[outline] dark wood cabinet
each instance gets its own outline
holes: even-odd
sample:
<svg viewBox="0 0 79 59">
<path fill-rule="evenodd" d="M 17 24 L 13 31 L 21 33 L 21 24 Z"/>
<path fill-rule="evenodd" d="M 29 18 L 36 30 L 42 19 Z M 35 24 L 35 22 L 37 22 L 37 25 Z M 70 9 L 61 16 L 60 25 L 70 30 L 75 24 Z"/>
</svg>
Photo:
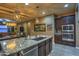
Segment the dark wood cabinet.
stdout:
<svg viewBox="0 0 79 59">
<path fill-rule="evenodd" d="M 63 24 L 63 20 L 62 22 L 61 18 L 56 18 L 55 23 L 55 28 L 56 32 L 57 32 L 62 29 L 61 26 Z"/>
<path fill-rule="evenodd" d="M 63 16 L 55 19 L 55 29 L 57 33 L 60 29 L 61 32 L 62 28 L 62 25 L 70 24 L 74 24 L 75 26 L 75 15 L 71 15 L 67 16 Z"/>
<path fill-rule="evenodd" d="M 63 25 L 70 24 L 74 24 L 75 22 L 75 16 L 73 15 L 69 16 L 66 16 L 61 18 L 64 23 L 63 24 Z"/>
<path fill-rule="evenodd" d="M 46 51 L 45 46 L 46 48 L 45 42 L 43 42 L 39 44 L 38 47 L 38 55 L 41 56 L 45 56 L 46 55 Z"/>
<path fill-rule="evenodd" d="M 38 55 L 41 56 L 47 56 L 52 50 L 52 38 L 49 39 L 43 42 L 38 45 Z"/>
<path fill-rule="evenodd" d="M 52 38 L 50 38 L 49 41 L 49 52 L 53 51 L 52 50 Z"/>
<path fill-rule="evenodd" d="M 55 43 L 59 43 L 68 45 L 73 46 L 75 46 L 75 15 L 70 15 L 66 16 L 62 16 L 58 18 L 55 19 L 55 33 L 58 33 L 58 34 L 55 34 Z M 63 34 L 62 29 L 63 25 L 73 25 L 74 27 L 74 33 L 73 31 L 74 35 L 74 41 L 72 42 L 73 41 L 68 41 L 62 40 L 63 35 L 62 32 Z M 58 35 L 59 33 L 60 33 L 60 35 Z"/>
<path fill-rule="evenodd" d="M 50 54 L 49 53 L 49 48 L 50 50 L 49 45 L 50 43 L 48 39 L 46 42 L 46 55 Z"/>
<path fill-rule="evenodd" d="M 55 35 L 55 43 L 60 43 L 62 40 L 62 36 L 60 35 Z"/>
</svg>

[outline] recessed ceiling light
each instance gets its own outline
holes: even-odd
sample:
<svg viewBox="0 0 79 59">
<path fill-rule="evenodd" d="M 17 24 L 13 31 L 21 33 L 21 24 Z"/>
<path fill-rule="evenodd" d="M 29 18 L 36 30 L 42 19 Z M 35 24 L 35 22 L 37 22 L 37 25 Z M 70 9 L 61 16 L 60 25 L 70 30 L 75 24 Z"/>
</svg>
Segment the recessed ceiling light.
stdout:
<svg viewBox="0 0 79 59">
<path fill-rule="evenodd" d="M 42 13 L 43 14 L 45 14 L 44 10 Z"/>
<path fill-rule="evenodd" d="M 68 7 L 69 5 L 70 4 L 65 4 L 64 7 Z"/>
<path fill-rule="evenodd" d="M 28 22 L 28 26 L 32 25 L 30 24 L 32 23 Z"/>
<path fill-rule="evenodd" d="M 29 5 L 29 3 L 25 3 L 25 5 Z"/>
</svg>

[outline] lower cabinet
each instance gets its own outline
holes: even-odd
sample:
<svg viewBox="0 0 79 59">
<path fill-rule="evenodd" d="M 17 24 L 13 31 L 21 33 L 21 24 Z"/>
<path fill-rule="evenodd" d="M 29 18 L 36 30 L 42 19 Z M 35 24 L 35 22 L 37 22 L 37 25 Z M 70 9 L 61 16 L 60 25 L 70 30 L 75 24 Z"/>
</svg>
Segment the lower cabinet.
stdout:
<svg viewBox="0 0 79 59">
<path fill-rule="evenodd" d="M 45 56 L 46 54 L 45 50 L 46 52 L 45 43 L 46 42 L 41 42 L 43 43 L 38 44 L 38 56 Z"/>
<path fill-rule="evenodd" d="M 49 39 L 43 42 L 38 45 L 38 56 L 45 56 L 49 55 L 49 54 L 52 50 L 52 38 Z"/>
<path fill-rule="evenodd" d="M 46 57 L 49 53 L 49 48 L 50 50 L 49 45 L 50 43 L 48 39 L 46 42 Z"/>
<path fill-rule="evenodd" d="M 55 43 L 60 43 L 62 40 L 62 35 L 55 35 Z"/>
<path fill-rule="evenodd" d="M 53 51 L 52 50 L 52 38 L 50 38 L 49 41 L 49 52 Z"/>
</svg>

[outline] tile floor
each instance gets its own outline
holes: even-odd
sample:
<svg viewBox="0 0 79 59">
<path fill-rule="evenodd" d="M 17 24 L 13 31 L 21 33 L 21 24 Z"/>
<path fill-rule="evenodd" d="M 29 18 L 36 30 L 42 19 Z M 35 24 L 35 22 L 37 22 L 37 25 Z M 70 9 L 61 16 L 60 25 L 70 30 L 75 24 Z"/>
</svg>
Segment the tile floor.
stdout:
<svg viewBox="0 0 79 59">
<path fill-rule="evenodd" d="M 50 56 L 79 56 L 79 49 L 78 49 L 74 47 L 64 45 L 58 44 L 54 44 L 53 49 L 49 55 Z"/>
</svg>

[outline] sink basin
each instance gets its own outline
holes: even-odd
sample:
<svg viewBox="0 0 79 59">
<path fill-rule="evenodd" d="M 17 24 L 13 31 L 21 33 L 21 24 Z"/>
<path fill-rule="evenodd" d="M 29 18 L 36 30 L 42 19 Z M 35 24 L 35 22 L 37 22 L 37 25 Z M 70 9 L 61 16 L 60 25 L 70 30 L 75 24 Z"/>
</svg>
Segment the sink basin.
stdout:
<svg viewBox="0 0 79 59">
<path fill-rule="evenodd" d="M 31 40 L 35 40 L 38 41 L 46 38 L 47 37 L 38 37 Z"/>
</svg>

